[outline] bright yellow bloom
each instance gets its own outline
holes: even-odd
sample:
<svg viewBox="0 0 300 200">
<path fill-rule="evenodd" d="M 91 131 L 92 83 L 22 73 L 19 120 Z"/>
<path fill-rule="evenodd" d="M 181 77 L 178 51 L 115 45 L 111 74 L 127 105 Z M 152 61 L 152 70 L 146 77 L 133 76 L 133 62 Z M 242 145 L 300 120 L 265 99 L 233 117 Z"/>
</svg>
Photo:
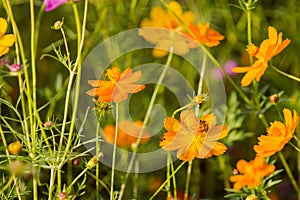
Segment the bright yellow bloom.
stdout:
<svg viewBox="0 0 300 200">
<path fill-rule="evenodd" d="M 113 67 L 113 68 L 107 70 L 106 76 L 109 78 L 109 81 L 97 80 L 89 80 L 88 83 L 95 88 L 91 89 L 92 90 L 87 91 L 87 94 L 91 96 L 96 96 L 98 97 L 97 101 L 100 102 L 112 102 L 110 101 L 118 102 L 126 100 L 128 97 L 128 93 L 136 93 L 144 89 L 145 85 L 138 84 L 134 83 L 141 79 L 142 73 L 141 71 L 134 72 L 133 73 L 131 68 L 127 68 L 124 72 L 120 73 L 120 71 L 117 67 Z"/>
<path fill-rule="evenodd" d="M 141 121 L 137 121 L 133 123 L 129 121 L 125 120 L 119 123 L 118 132 L 117 143 L 116 141 L 117 146 L 122 147 L 130 147 L 136 143 L 139 134 L 141 130 L 141 128 L 143 124 Z M 114 144 L 115 130 L 115 126 L 111 125 L 106 125 L 103 130 L 103 136 L 106 141 L 112 144 Z M 142 144 L 148 141 L 150 137 L 150 134 L 144 131 L 141 138 L 140 144 Z"/>
<path fill-rule="evenodd" d="M 151 9 L 150 14 L 150 19 L 147 18 L 142 20 L 141 25 L 141 27 L 155 27 L 171 29 L 179 31 L 183 31 L 182 22 L 187 26 L 191 23 L 193 23 L 195 18 L 193 13 L 190 11 L 183 12 L 181 6 L 178 2 L 172 1 L 168 4 L 170 10 L 164 10 L 163 8 L 156 6 Z M 178 17 L 182 21 L 178 20 Z"/>
<path fill-rule="evenodd" d="M 166 10 L 160 7 L 155 6 L 151 9 L 150 14 L 150 18 L 143 19 L 141 23 L 141 27 L 143 27 L 139 29 L 139 35 L 143 37 L 147 41 L 156 45 L 153 51 L 153 56 L 161 58 L 167 55 L 170 48 L 173 47 L 173 52 L 180 55 L 184 55 L 189 52 L 190 48 L 196 48 L 195 44 L 193 44 L 192 39 L 181 33 L 184 32 L 183 24 L 188 27 L 192 23 L 194 22 L 194 14 L 190 11 L 183 12 L 180 4 L 172 0 L 168 5 L 170 10 Z"/>
<path fill-rule="evenodd" d="M 247 48 L 248 53 L 252 56 L 253 56 L 257 59 L 252 66 L 238 67 L 231 69 L 236 73 L 246 73 L 241 82 L 242 86 L 248 86 L 255 78 L 258 82 L 264 73 L 268 66 L 268 63 L 271 59 L 272 58 L 278 54 L 285 48 L 289 45 L 290 41 L 289 39 L 284 39 L 286 40 L 282 41 L 282 33 L 277 34 L 277 32 L 275 28 L 270 26 L 268 28 L 268 34 L 269 38 L 264 40 L 261 44 L 259 48 L 253 44 L 250 44 Z"/>
<path fill-rule="evenodd" d="M 4 55 L 4 54 L 8 53 L 9 49 L 9 47 L 11 47 L 15 41 L 15 38 L 13 34 L 5 34 L 7 30 L 8 25 L 6 20 L 4 18 L 0 18 L 0 56 Z"/>
<path fill-rule="evenodd" d="M 249 162 L 247 162 L 243 159 L 238 161 L 236 165 L 236 168 L 240 174 L 231 176 L 230 179 L 231 182 L 235 182 L 233 186 L 234 190 L 239 190 L 245 186 L 247 186 L 250 188 L 254 188 L 260 185 L 262 178 L 274 172 L 276 166 L 272 165 L 268 165 L 265 161 L 265 159 L 260 157 L 256 157 L 255 159 Z"/>
<path fill-rule="evenodd" d="M 192 161 L 195 157 L 200 158 L 208 158 L 214 155 L 220 155 L 224 153 L 227 149 L 225 145 L 216 141 L 223 138 L 228 135 L 228 128 L 224 125 L 216 125 L 216 119 L 215 115 L 211 114 L 207 114 L 203 116 L 200 120 L 196 117 L 195 113 L 191 110 L 186 110 L 180 113 L 180 123 L 177 119 L 170 117 L 165 119 L 164 126 L 168 132 L 165 133 L 161 142 L 160 141 L 160 146 L 165 150 L 170 151 L 177 150 L 177 156 L 180 160 L 187 161 Z"/>
<path fill-rule="evenodd" d="M 290 110 L 285 108 L 283 111 L 285 121 L 285 125 L 283 123 L 275 120 L 267 130 L 268 135 L 263 135 L 258 138 L 259 140 L 258 145 L 254 145 L 254 149 L 257 154 L 257 156 L 263 157 L 267 157 L 272 155 L 280 151 L 284 148 L 285 144 L 289 142 L 293 136 L 296 128 L 299 122 L 299 117 L 294 109 L 293 117 Z"/>
</svg>

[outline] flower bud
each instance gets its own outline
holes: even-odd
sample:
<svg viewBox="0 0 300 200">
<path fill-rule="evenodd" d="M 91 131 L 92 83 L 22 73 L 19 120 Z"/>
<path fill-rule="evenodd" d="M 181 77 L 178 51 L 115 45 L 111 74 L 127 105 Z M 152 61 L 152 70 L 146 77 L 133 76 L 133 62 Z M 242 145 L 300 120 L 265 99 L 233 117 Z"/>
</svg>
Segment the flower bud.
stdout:
<svg viewBox="0 0 300 200">
<path fill-rule="evenodd" d="M 58 21 L 60 20 L 56 21 L 52 27 L 50 28 L 57 30 L 61 29 L 63 24 L 63 21 Z"/>
<path fill-rule="evenodd" d="M 207 93 L 202 93 L 204 94 L 200 94 L 194 97 L 192 101 L 194 105 L 199 105 L 207 101 L 208 101 L 209 98 Z"/>
<path fill-rule="evenodd" d="M 258 200 L 258 198 L 254 195 L 256 194 L 251 194 L 247 196 L 246 199 L 247 200 Z"/>
<path fill-rule="evenodd" d="M 95 167 L 99 160 L 97 156 L 93 156 L 86 165 L 86 167 L 91 169 L 91 168 Z"/>
<path fill-rule="evenodd" d="M 48 121 L 44 123 L 44 127 L 46 128 L 50 128 L 54 123 L 53 121 Z"/>
<path fill-rule="evenodd" d="M 81 159 L 77 158 L 75 159 L 74 159 L 72 163 L 73 163 L 74 166 L 78 166 L 80 164 L 80 160 Z"/>
<path fill-rule="evenodd" d="M 276 94 L 274 94 L 270 96 L 269 99 L 271 103 L 276 104 L 279 100 L 279 96 Z"/>
<path fill-rule="evenodd" d="M 11 72 L 15 73 L 16 72 L 20 71 L 21 69 L 21 65 L 19 64 L 12 64 L 9 68 Z"/>
<path fill-rule="evenodd" d="M 233 175 L 235 175 L 239 174 L 238 170 L 236 169 L 235 168 L 232 172 Z"/>
<path fill-rule="evenodd" d="M 18 141 L 10 143 L 8 147 L 8 151 L 12 154 L 15 155 L 19 153 L 21 151 L 22 147 L 21 143 Z"/>
<path fill-rule="evenodd" d="M 67 198 L 67 193 L 63 191 L 58 194 L 58 199 L 61 200 L 66 200 Z"/>
</svg>

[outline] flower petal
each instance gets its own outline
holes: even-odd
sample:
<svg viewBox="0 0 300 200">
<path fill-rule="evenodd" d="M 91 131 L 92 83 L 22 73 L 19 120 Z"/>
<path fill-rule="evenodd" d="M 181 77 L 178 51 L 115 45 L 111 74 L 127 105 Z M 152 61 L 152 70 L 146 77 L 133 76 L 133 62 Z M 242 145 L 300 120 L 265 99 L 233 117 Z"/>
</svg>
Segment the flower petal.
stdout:
<svg viewBox="0 0 300 200">
<path fill-rule="evenodd" d="M 6 20 L 4 18 L 0 18 L 0 37 L 4 35 L 6 33 L 8 25 Z"/>
</svg>

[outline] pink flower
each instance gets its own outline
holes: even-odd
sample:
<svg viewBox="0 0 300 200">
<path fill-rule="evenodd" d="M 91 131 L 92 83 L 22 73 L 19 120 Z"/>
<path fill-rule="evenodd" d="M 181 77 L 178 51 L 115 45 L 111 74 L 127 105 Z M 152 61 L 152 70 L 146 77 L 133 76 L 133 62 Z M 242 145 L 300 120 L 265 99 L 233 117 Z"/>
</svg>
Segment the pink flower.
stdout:
<svg viewBox="0 0 300 200">
<path fill-rule="evenodd" d="M 234 76 L 235 74 L 236 73 L 232 72 L 232 68 L 237 67 L 237 62 L 234 60 L 228 60 L 223 66 L 223 68 L 226 74 L 230 76 Z M 220 69 L 216 68 L 213 72 L 213 74 L 217 79 L 221 79 L 224 78 L 224 74 L 223 73 Z"/>
<path fill-rule="evenodd" d="M 10 71 L 13 72 L 19 72 L 17 71 L 21 70 L 21 65 L 19 64 L 14 64 L 10 66 Z"/>
<path fill-rule="evenodd" d="M 51 11 L 60 6 L 68 1 L 69 0 L 44 0 L 44 4 L 46 5 L 45 11 L 47 12 Z"/>
</svg>

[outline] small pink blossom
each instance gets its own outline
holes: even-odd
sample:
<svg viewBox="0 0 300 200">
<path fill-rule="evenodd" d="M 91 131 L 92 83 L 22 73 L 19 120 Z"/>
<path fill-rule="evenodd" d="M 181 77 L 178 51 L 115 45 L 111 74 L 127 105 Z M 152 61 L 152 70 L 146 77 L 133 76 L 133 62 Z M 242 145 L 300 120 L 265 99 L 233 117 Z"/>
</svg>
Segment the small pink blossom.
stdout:
<svg viewBox="0 0 300 200">
<path fill-rule="evenodd" d="M 21 70 L 21 65 L 19 64 L 12 64 L 9 68 L 11 72 L 19 72 L 17 71 Z"/>
<path fill-rule="evenodd" d="M 46 5 L 45 11 L 47 12 L 51 11 L 67 2 L 69 0 L 44 0 L 44 4 Z"/>
<path fill-rule="evenodd" d="M 236 73 L 232 72 L 232 68 L 237 67 L 237 62 L 234 60 L 228 60 L 228 62 L 227 60 L 223 66 L 223 68 L 225 72 L 228 76 L 234 76 L 235 74 Z M 222 71 L 220 69 L 216 68 L 214 72 L 215 73 L 213 73 L 216 78 L 221 79 L 225 76 L 224 75 Z"/>
</svg>

